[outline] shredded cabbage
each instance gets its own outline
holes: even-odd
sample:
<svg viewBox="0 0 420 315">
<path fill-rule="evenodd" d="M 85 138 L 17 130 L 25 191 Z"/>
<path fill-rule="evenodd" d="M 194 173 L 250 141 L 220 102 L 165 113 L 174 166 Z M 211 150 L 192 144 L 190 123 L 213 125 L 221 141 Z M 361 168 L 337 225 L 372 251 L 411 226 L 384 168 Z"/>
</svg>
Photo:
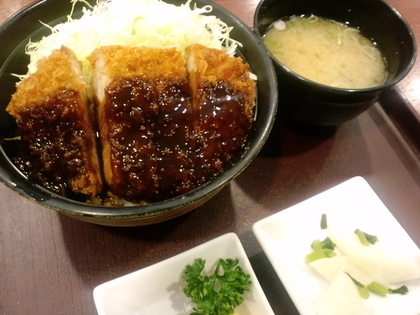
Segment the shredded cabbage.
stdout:
<svg viewBox="0 0 420 315">
<path fill-rule="evenodd" d="M 230 38 L 230 33 L 232 28 L 215 16 L 208 14 L 213 10 L 209 4 L 200 8 L 190 6 L 191 0 L 180 6 L 172 5 L 160 0 L 97 0 L 97 4 L 92 7 L 86 0 L 70 0 L 73 6 L 67 21 L 52 27 L 48 26 L 51 30 L 51 34 L 42 38 L 39 42 L 29 42 L 25 51 L 30 57 L 30 62 L 28 66 L 28 73 L 23 78 L 37 71 L 37 64 L 38 60 L 49 55 L 52 51 L 64 45 L 72 49 L 82 64 L 85 77 L 89 76 L 90 68 L 86 58 L 95 48 L 106 45 L 147 46 L 166 48 L 175 47 L 182 52 L 189 44 L 198 43 L 213 48 L 222 49 L 232 56 L 240 43 Z M 84 4 L 81 19 L 76 19 L 71 18 L 77 1 Z"/>
</svg>

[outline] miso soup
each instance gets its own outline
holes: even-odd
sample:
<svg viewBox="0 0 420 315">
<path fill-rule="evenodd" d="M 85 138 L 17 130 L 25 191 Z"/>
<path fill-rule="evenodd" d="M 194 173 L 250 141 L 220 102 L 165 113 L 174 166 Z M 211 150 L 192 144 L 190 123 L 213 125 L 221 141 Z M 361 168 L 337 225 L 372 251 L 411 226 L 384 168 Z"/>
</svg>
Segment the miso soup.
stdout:
<svg viewBox="0 0 420 315">
<path fill-rule="evenodd" d="M 306 78 L 319 83 L 334 87 L 352 89 L 360 89 L 374 87 L 382 84 L 386 81 L 388 74 L 385 60 L 375 43 L 362 35 L 358 29 L 335 21 L 312 15 L 308 16 L 294 16 L 289 19 L 276 21 L 269 29 L 263 38 L 268 49 L 280 62 L 293 71 Z"/>
</svg>

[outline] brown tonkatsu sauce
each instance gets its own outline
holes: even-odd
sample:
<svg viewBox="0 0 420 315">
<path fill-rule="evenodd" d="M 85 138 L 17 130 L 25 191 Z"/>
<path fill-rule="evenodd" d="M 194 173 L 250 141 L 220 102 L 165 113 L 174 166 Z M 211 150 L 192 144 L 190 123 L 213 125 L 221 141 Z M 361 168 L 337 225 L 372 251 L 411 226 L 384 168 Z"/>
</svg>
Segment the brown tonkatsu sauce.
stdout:
<svg viewBox="0 0 420 315">
<path fill-rule="evenodd" d="M 199 92 L 197 101 L 199 105 L 193 108 L 188 82 L 176 83 L 162 79 L 156 82 L 146 82 L 140 78 L 118 80 L 109 85 L 106 91 L 106 119 L 109 129 L 109 144 L 111 148 L 112 163 L 115 185 L 110 187 L 111 192 L 128 200 L 162 200 L 186 193 L 208 181 L 219 173 L 230 163 L 241 148 L 249 130 L 250 122 L 243 110 L 243 97 L 225 83 L 221 82 L 215 86 L 208 85 Z"/>
<path fill-rule="evenodd" d="M 165 199 L 186 193 L 196 187 L 195 178 L 193 171 L 195 157 L 193 153 L 193 148 L 195 144 L 193 123 L 194 119 L 192 107 L 192 101 L 188 81 L 167 85 L 159 92 L 158 101 L 160 105 L 158 118 L 155 127 L 155 136 L 158 152 L 158 160 L 159 164 L 158 173 L 160 181 L 160 193 L 159 199 Z"/>
<path fill-rule="evenodd" d="M 248 133 L 251 123 L 244 110 L 244 96 L 233 88 L 227 82 L 219 81 L 216 85 L 208 84 L 200 88 L 197 94 L 198 102 L 201 105 L 197 113 L 198 117 L 196 123 L 196 137 L 198 146 L 196 151 L 197 157 L 196 162 L 195 173 L 200 182 L 204 182 L 215 176 L 231 163 L 236 155 L 243 145 Z"/>
<path fill-rule="evenodd" d="M 85 158 L 85 152 L 91 152 L 94 145 L 93 141 L 88 141 L 85 132 L 88 127 L 84 125 L 83 113 L 79 111 L 77 92 L 65 89 L 58 91 L 56 95 L 46 98 L 42 106 L 30 107 L 20 112 L 20 118 L 18 125 L 21 131 L 20 153 L 17 158 L 17 165 L 21 170 L 46 188 L 61 195 L 68 195 L 72 192 L 68 179 L 81 177 L 89 171 L 89 160 Z"/>
<path fill-rule="evenodd" d="M 193 188 L 192 177 L 192 170 L 193 164 L 191 152 L 192 140 L 192 118 L 191 97 L 189 93 L 188 82 L 172 82 L 166 79 L 161 79 L 154 81 L 148 81 L 138 78 L 116 80 L 106 88 L 105 119 L 109 129 L 109 139 L 102 142 L 109 143 L 112 159 L 111 163 L 114 180 L 110 190 L 116 195 L 129 200 L 161 200 L 181 194 Z"/>
<path fill-rule="evenodd" d="M 78 198 L 84 196 L 94 203 L 120 205 L 126 200 L 139 204 L 161 201 L 185 194 L 210 181 L 233 163 L 243 147 L 252 122 L 256 96 L 255 83 L 250 77 L 247 65 L 239 58 L 231 57 L 222 51 L 195 44 L 186 48 L 184 54 L 174 48 L 132 47 L 114 45 L 99 47 L 88 58 L 92 65 L 91 82 L 90 87 L 83 77 L 81 64 L 72 50 L 64 46 L 53 51 L 51 55 L 40 61 L 38 70 L 20 83 L 9 104 L 7 110 L 16 120 L 21 133 L 20 152 L 16 159 L 18 167 L 30 177 L 46 188 L 61 195 Z"/>
</svg>

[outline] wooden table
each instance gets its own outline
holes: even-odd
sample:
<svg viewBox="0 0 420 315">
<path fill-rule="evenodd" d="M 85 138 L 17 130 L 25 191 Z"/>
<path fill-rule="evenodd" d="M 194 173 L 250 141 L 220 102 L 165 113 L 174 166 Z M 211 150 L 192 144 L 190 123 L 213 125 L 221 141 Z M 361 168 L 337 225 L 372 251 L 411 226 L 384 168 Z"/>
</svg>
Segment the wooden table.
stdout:
<svg viewBox="0 0 420 315">
<path fill-rule="evenodd" d="M 0 184 L 0 314 L 96 314 L 92 291 L 99 284 L 166 259 L 227 232 L 235 232 L 240 238 L 273 309 L 276 314 L 299 314 L 271 266 L 252 232 L 253 223 L 310 197 L 355 176 L 364 177 L 417 244 L 420 245 L 420 166 L 419 121 L 417 116 L 420 111 L 420 60 L 412 71 L 397 87 L 406 95 L 388 93 L 372 108 L 355 119 L 342 125 L 332 132 L 305 132 L 301 130 L 292 130 L 281 125 L 275 126 L 267 143 L 257 158 L 241 175 L 206 204 L 186 215 L 171 221 L 151 226 L 132 228 L 115 228 L 99 226 L 75 220 L 31 202 Z M 418 40 L 420 36 L 420 23 L 417 17 L 420 12 L 420 0 L 389 0 L 405 17 L 411 25 Z M 258 0 L 216 0 L 251 26 L 253 13 Z M 32 1 L 28 0 L 0 1 L 0 22 Z"/>
</svg>

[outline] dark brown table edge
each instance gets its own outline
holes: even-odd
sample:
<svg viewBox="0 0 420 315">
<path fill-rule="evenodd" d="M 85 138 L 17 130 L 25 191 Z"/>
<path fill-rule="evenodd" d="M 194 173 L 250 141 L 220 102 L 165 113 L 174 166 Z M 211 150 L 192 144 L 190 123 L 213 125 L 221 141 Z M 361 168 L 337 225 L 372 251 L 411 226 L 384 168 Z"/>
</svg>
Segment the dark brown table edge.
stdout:
<svg viewBox="0 0 420 315">
<path fill-rule="evenodd" d="M 414 108 L 398 87 L 382 92 L 378 101 L 369 111 L 369 113 L 376 123 L 381 131 L 394 148 L 398 155 L 408 168 L 416 181 L 420 186 L 420 114 L 416 112 Z"/>
</svg>

